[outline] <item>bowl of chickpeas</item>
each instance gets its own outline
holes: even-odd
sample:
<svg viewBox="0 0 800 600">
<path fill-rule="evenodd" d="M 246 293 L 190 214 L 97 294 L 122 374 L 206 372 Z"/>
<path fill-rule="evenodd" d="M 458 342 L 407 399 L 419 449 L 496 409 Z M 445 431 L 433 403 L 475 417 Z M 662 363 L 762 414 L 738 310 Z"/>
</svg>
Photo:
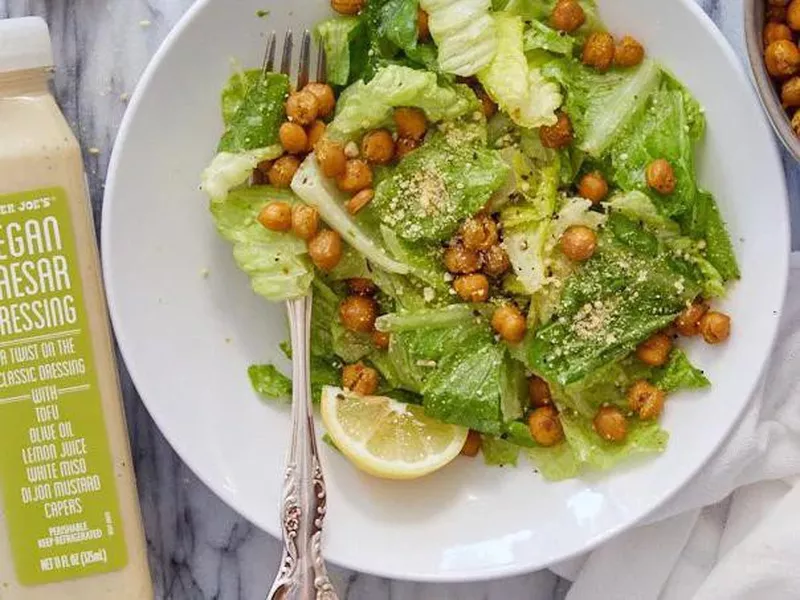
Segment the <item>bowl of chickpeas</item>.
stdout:
<svg viewBox="0 0 800 600">
<path fill-rule="evenodd" d="M 800 46 L 800 0 L 745 0 L 745 38 L 753 79 L 762 103 L 778 136 L 795 159 L 800 160 Z"/>
</svg>

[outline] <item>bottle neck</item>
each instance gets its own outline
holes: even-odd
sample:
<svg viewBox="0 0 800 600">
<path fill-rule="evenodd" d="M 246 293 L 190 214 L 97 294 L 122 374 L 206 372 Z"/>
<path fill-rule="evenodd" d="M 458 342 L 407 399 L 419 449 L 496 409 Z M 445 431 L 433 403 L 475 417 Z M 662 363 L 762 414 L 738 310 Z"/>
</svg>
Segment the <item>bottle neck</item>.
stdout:
<svg viewBox="0 0 800 600">
<path fill-rule="evenodd" d="M 32 95 L 42 95 L 51 93 L 49 85 L 53 72 L 53 68 L 39 68 L 25 70 L 0 73 L 0 97 L 8 97 Z"/>
</svg>

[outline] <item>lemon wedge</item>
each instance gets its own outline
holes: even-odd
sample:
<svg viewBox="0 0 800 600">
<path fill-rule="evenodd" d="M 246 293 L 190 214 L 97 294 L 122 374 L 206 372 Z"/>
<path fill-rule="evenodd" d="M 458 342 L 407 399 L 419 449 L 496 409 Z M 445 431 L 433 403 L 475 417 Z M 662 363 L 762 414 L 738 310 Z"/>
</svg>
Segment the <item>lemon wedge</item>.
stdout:
<svg viewBox="0 0 800 600">
<path fill-rule="evenodd" d="M 329 386 L 322 389 L 321 414 L 328 433 L 339 450 L 360 469 L 376 477 L 403 480 L 418 478 L 438 470 L 453 460 L 461 451 L 468 433 L 468 428 L 443 423 L 427 416 L 421 406 L 402 403 L 386 397 L 372 396 L 362 396 Z"/>
</svg>

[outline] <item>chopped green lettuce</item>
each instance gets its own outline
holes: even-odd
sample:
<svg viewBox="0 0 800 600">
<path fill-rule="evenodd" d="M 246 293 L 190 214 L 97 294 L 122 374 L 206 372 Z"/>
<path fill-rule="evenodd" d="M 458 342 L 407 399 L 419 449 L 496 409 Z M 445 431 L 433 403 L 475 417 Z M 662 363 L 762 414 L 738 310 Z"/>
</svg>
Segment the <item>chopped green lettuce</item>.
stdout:
<svg viewBox="0 0 800 600">
<path fill-rule="evenodd" d="M 343 206 L 345 197 L 338 189 L 333 181 L 325 177 L 321 172 L 313 152 L 303 162 L 295 175 L 291 185 L 293 191 L 306 203 L 315 207 L 328 225 L 339 233 L 346 242 L 371 262 L 392 273 L 405 274 L 409 272 L 409 267 L 395 260 L 380 246 L 376 240 L 365 232 Z"/>
<path fill-rule="evenodd" d="M 376 7 L 377 17 L 377 35 L 400 49 L 412 53 L 417 48 L 418 36 L 417 26 L 418 0 L 388 0 Z"/>
<path fill-rule="evenodd" d="M 488 93 L 517 125 L 530 128 L 553 124 L 557 121 L 556 111 L 561 105 L 563 98 L 558 85 L 546 79 L 540 70 L 529 68 L 524 52 L 523 31 L 523 22 L 521 18 L 497 12 L 494 16 L 499 39 L 499 46 L 492 62 L 478 74 L 479 79 Z"/>
<path fill-rule="evenodd" d="M 267 364 L 265 365 L 251 365 L 248 369 L 248 375 L 254 389 L 262 396 L 270 400 L 282 400 L 291 401 L 292 385 L 291 379 L 286 376 L 277 369 L 274 365 Z"/>
<path fill-rule="evenodd" d="M 258 294 L 272 301 L 280 301 L 300 297 L 308 293 L 314 274 L 305 243 L 291 234 L 271 231 L 261 225 L 257 220 L 258 213 L 269 201 L 278 200 L 292 203 L 297 201 L 293 193 L 266 186 L 259 186 L 232 191 L 225 200 L 211 203 L 211 212 L 220 235 L 233 244 L 233 254 L 238 267 L 250 276 L 252 288 Z"/>
<path fill-rule="evenodd" d="M 700 291 L 701 279 L 694 265 L 676 256 L 653 236 L 619 214 L 611 214 L 594 256 L 573 276 L 568 279 L 557 312 L 558 318 L 540 329 L 530 338 L 527 348 L 528 366 L 548 380 L 564 385 L 578 381 L 593 371 L 624 356 L 652 333 L 668 325 L 688 302 L 696 298 Z"/>
<path fill-rule="evenodd" d="M 710 382 L 702 371 L 691 364 L 685 352 L 679 349 L 674 349 L 671 353 L 667 364 L 656 370 L 652 378 L 655 385 L 666 392 L 702 389 L 710 386 Z"/>
<path fill-rule="evenodd" d="M 624 460 L 639 454 L 661 453 L 665 450 L 670 435 L 655 421 L 642 421 L 638 419 L 629 419 L 627 435 L 623 443 L 611 442 L 605 440 L 595 432 L 591 420 L 563 410 L 560 415 L 562 424 L 567 442 L 578 461 L 593 469 L 609 470 Z"/>
<path fill-rule="evenodd" d="M 579 148 L 594 157 L 601 157 L 634 118 L 661 82 L 661 70 L 655 62 L 647 60 L 635 68 L 602 73 L 583 65 L 577 60 L 570 57 L 548 62 L 543 68 L 544 75 L 560 82 L 566 91 L 565 109 L 572 121 Z M 619 146 L 624 152 L 624 143 Z"/>
<path fill-rule="evenodd" d="M 525 52 L 536 50 L 542 50 L 556 54 L 562 55 L 571 56 L 575 47 L 575 38 L 563 34 L 539 21 L 532 21 L 529 26 L 524 35 L 524 48 Z"/>
<path fill-rule="evenodd" d="M 453 85 L 438 82 L 436 74 L 399 65 L 390 65 L 378 70 L 370 82 L 356 81 L 340 95 L 335 116 L 326 133 L 334 139 L 347 140 L 356 138 L 363 132 L 370 129 L 392 125 L 392 109 L 396 107 L 416 107 L 422 109 L 431 123 L 454 119 L 477 110 L 477 100 L 473 92 L 465 85 Z"/>
<path fill-rule="evenodd" d="M 438 47 L 438 64 L 442 71 L 462 76 L 474 75 L 491 62 L 497 50 L 499 33 L 492 18 L 489 13 L 491 6 L 490 0 L 420 0 L 420 7 L 429 14 L 429 28 L 432 36 Z"/>
<path fill-rule="evenodd" d="M 411 331 L 421 328 L 438 328 L 468 323 L 481 316 L 479 307 L 468 304 L 455 304 L 446 307 L 433 309 L 423 309 L 410 312 L 394 313 L 382 315 L 376 319 L 376 329 L 385 332 L 394 332 Z"/>
<path fill-rule="evenodd" d="M 364 21 L 358 17 L 342 16 L 320 22 L 315 29 L 315 34 L 325 51 L 327 80 L 332 85 L 343 86 L 350 82 L 353 71 L 351 67 L 351 59 L 354 55 L 354 45 L 365 33 Z"/>
<path fill-rule="evenodd" d="M 481 435 L 481 448 L 485 463 L 491 466 L 517 466 L 518 458 L 520 451 L 520 447 L 506 440 L 490 435 Z"/>
<path fill-rule="evenodd" d="M 551 447 L 545 447 L 539 446 L 525 449 L 525 455 L 543 477 L 550 481 L 559 481 L 576 477 L 581 473 L 581 464 L 569 442 L 565 441 Z"/>
<path fill-rule="evenodd" d="M 223 90 L 222 97 L 223 117 L 225 125 L 225 130 L 218 147 L 218 152 L 236 153 L 255 150 L 273 145 L 278 142 L 278 131 L 285 118 L 284 102 L 289 88 L 288 76 L 275 73 L 262 73 L 259 69 L 234 74 Z"/>
<path fill-rule="evenodd" d="M 740 278 L 740 271 L 729 233 L 722 218 L 715 199 L 709 192 L 698 190 L 695 200 L 691 208 L 691 215 L 687 220 L 685 228 L 688 235 L 705 242 L 704 254 L 709 263 L 718 271 L 725 282 Z"/>
<path fill-rule="evenodd" d="M 283 148 L 279 145 L 274 145 L 265 148 L 235 153 L 227 152 L 221 152 L 216 155 L 209 166 L 201 173 L 201 189 L 214 201 L 224 201 L 229 191 L 247 182 L 250 178 L 254 169 L 262 161 L 275 159 L 283 153 Z"/>
<path fill-rule="evenodd" d="M 372 205 L 383 223 L 403 239 L 412 242 L 423 240 L 435 242 L 448 239 L 464 219 L 474 214 L 484 206 L 495 191 L 504 184 L 509 170 L 499 153 L 476 144 L 450 142 L 447 133 L 437 133 L 419 149 L 405 157 L 391 175 L 378 185 Z"/>
</svg>

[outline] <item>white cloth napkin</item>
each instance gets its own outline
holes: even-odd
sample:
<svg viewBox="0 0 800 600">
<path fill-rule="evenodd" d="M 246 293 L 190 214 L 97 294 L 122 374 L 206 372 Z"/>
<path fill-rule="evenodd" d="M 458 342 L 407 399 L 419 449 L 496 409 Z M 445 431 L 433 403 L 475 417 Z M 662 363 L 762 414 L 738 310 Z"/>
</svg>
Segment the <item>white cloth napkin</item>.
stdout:
<svg viewBox="0 0 800 600">
<path fill-rule="evenodd" d="M 675 498 L 647 519 L 645 524 L 619 536 L 585 556 L 551 567 L 556 573 L 574 581 L 566 600 L 800 600 L 800 254 L 793 254 L 786 304 L 774 352 L 757 393 L 737 429 L 706 467 Z"/>
</svg>

